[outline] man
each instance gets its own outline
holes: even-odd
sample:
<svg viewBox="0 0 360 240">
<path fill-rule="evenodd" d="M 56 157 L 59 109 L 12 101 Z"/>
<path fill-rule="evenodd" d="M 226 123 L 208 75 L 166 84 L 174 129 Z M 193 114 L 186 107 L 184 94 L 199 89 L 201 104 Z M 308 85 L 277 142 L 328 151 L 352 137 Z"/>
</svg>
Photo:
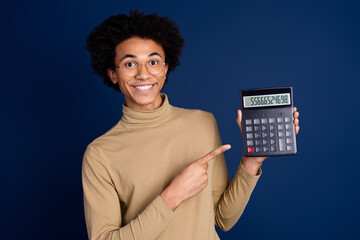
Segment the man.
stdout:
<svg viewBox="0 0 360 240">
<path fill-rule="evenodd" d="M 216 122 L 212 114 L 204 111 L 182 109 L 170 105 L 168 96 L 160 92 L 169 74 L 178 64 L 184 42 L 176 25 L 165 17 L 160 17 L 156 14 L 146 15 L 137 11 L 132 11 L 129 16 L 121 14 L 111 17 L 94 29 L 87 39 L 87 48 L 91 54 L 92 65 L 96 73 L 103 77 L 105 84 L 123 93 L 125 98 L 122 118 L 114 127 L 88 145 L 83 158 L 83 182 L 85 215 L 89 239 L 198 239 L 219 239 L 214 226 L 227 231 L 237 222 L 247 203 L 261 173 L 260 167 L 265 158 L 251 158 L 243 156 L 235 177 L 230 184 L 223 152 L 230 149 L 230 145 L 222 145 Z M 298 133 L 298 112 L 294 111 L 294 122 Z M 239 109 L 237 122 L 241 127 L 241 113 Z"/>
</svg>

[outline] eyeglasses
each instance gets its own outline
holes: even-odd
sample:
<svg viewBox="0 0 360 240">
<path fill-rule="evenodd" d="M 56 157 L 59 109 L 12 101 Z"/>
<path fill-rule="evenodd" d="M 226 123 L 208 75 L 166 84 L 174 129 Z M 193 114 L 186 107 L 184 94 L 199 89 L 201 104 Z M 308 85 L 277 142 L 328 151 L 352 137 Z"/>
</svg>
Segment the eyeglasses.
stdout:
<svg viewBox="0 0 360 240">
<path fill-rule="evenodd" d="M 140 70 L 142 65 L 145 65 L 146 68 L 149 73 L 153 75 L 157 75 L 161 73 L 163 71 L 166 64 L 163 60 L 150 60 L 148 63 L 144 64 L 140 64 L 134 61 L 126 62 L 122 64 L 120 65 L 122 66 L 114 66 L 121 69 L 124 74 L 130 77 L 133 77 L 139 74 Z"/>
</svg>

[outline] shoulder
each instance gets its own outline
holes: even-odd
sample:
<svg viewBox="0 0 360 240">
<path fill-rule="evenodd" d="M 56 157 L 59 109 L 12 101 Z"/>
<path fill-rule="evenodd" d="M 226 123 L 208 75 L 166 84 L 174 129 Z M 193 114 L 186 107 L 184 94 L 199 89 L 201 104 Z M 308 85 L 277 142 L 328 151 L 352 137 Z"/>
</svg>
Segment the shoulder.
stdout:
<svg viewBox="0 0 360 240">
<path fill-rule="evenodd" d="M 212 127 L 212 128 L 217 126 L 216 120 L 213 114 L 210 112 L 205 111 L 197 109 L 188 109 L 176 107 L 174 107 L 174 118 L 182 121 L 188 124 L 199 127 L 199 126 L 206 127 Z"/>
<path fill-rule="evenodd" d="M 117 123 L 107 131 L 101 135 L 97 137 L 87 145 L 84 155 L 84 157 L 88 157 L 95 158 L 100 160 L 103 159 L 103 156 L 106 152 L 108 148 L 116 144 L 115 140 L 118 139 L 119 134 L 121 134 L 121 130 L 120 132 L 118 126 L 119 123 Z"/>
</svg>

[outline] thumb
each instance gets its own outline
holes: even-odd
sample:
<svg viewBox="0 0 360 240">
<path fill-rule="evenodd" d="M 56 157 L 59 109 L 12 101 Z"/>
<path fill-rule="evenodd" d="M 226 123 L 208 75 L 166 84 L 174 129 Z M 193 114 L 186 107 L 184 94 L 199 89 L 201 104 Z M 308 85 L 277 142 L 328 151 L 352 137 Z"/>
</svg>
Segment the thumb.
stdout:
<svg viewBox="0 0 360 240">
<path fill-rule="evenodd" d="M 242 111 L 240 110 L 238 110 L 238 116 L 236 120 L 237 123 L 240 128 L 240 129 L 242 133 Z"/>
</svg>

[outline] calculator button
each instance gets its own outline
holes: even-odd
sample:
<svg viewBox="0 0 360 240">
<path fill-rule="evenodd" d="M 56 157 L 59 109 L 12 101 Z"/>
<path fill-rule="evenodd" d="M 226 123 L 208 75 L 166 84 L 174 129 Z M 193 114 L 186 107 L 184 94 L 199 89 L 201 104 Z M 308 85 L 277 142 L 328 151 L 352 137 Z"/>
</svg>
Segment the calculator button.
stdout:
<svg viewBox="0 0 360 240">
<path fill-rule="evenodd" d="M 254 144 L 253 140 L 247 140 L 247 146 L 253 146 Z"/>
<path fill-rule="evenodd" d="M 263 125 L 261 126 L 262 130 L 263 131 L 264 131 L 268 128 L 267 127 Z"/>
<path fill-rule="evenodd" d="M 260 138 L 260 133 L 256 133 L 254 134 L 255 138 Z"/>
<path fill-rule="evenodd" d="M 251 126 L 247 126 L 246 129 L 247 132 L 251 132 L 253 130 Z"/>
<path fill-rule="evenodd" d="M 269 152 L 269 148 L 267 147 L 263 147 L 263 151 L 265 152 Z"/>
<path fill-rule="evenodd" d="M 268 137 L 268 134 L 266 132 L 262 132 L 262 137 L 264 138 Z"/>
<path fill-rule="evenodd" d="M 271 131 L 275 129 L 275 126 L 273 125 L 269 125 L 269 130 Z"/>
<path fill-rule="evenodd" d="M 266 118 L 262 118 L 261 121 L 262 124 L 267 124 L 268 123 L 268 119 Z"/>
<path fill-rule="evenodd" d="M 275 146 L 271 146 L 270 148 L 271 152 L 272 152 L 276 151 L 276 147 Z"/>
<path fill-rule="evenodd" d="M 292 139 L 291 138 L 287 138 L 286 141 L 287 144 L 291 144 L 292 143 Z"/>
<path fill-rule="evenodd" d="M 288 123 L 290 122 L 290 118 L 289 117 L 285 117 L 285 122 Z"/>
<path fill-rule="evenodd" d="M 261 148 L 260 147 L 256 147 L 255 150 L 256 152 L 260 152 L 261 150 Z"/>
<path fill-rule="evenodd" d="M 288 145 L 287 147 L 286 145 L 286 150 L 288 151 L 292 151 L 293 150 L 293 146 L 292 145 Z"/>
<path fill-rule="evenodd" d="M 254 151 L 253 147 L 248 147 L 247 149 L 248 153 L 253 153 Z"/>
<path fill-rule="evenodd" d="M 284 130 L 284 125 L 278 125 L 278 130 Z"/>
<path fill-rule="evenodd" d="M 260 124 L 260 119 L 254 119 L 254 124 Z"/>
<path fill-rule="evenodd" d="M 255 140 L 255 145 L 260 145 L 260 141 L 259 140 Z"/>
<path fill-rule="evenodd" d="M 279 139 L 279 150 L 281 151 L 285 151 L 285 139 Z"/>
<path fill-rule="evenodd" d="M 254 126 L 254 131 L 259 131 L 260 129 L 260 127 L 258 126 Z"/>
<path fill-rule="evenodd" d="M 275 133 L 274 132 L 270 132 L 269 135 L 270 139 L 271 138 L 275 137 Z"/>
<path fill-rule="evenodd" d="M 275 118 L 269 118 L 269 123 L 275 123 Z"/>
<path fill-rule="evenodd" d="M 247 135 L 247 139 L 252 139 L 253 138 L 253 134 L 251 133 L 247 133 L 246 137 Z"/>
<path fill-rule="evenodd" d="M 291 125 L 290 124 L 286 124 L 285 127 L 286 131 L 287 130 L 291 129 Z"/>
<path fill-rule="evenodd" d="M 250 119 L 246 119 L 246 125 L 251 125 L 252 124 L 252 120 Z"/>
<path fill-rule="evenodd" d="M 286 137 L 287 137 L 291 136 L 291 132 L 287 131 L 286 132 Z"/>
<path fill-rule="evenodd" d="M 278 117 L 277 120 L 278 123 L 283 123 L 284 122 L 284 118 Z"/>
<path fill-rule="evenodd" d="M 265 139 L 263 139 L 262 143 L 264 144 L 262 145 L 267 145 L 268 143 L 269 142 Z"/>
<path fill-rule="evenodd" d="M 270 144 L 273 145 L 275 144 L 275 140 L 274 139 L 270 139 Z"/>
<path fill-rule="evenodd" d="M 284 137 L 285 136 L 285 132 L 278 132 L 278 137 Z"/>
</svg>

